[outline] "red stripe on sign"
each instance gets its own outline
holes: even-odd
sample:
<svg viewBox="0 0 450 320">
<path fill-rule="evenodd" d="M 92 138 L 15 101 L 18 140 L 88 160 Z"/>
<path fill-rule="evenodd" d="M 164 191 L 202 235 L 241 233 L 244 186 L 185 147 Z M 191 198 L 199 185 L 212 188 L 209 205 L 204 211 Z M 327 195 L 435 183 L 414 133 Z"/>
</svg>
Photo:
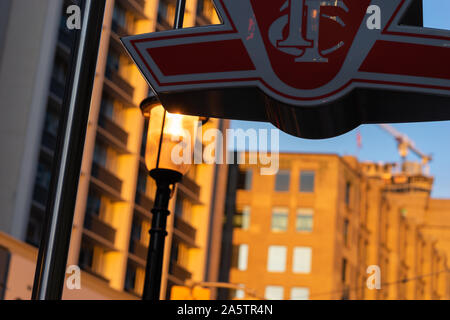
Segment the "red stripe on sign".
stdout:
<svg viewBox="0 0 450 320">
<path fill-rule="evenodd" d="M 434 78 L 450 79 L 450 69 L 449 64 L 450 48 L 440 47 L 425 45 L 385 41 L 377 41 L 359 70 L 363 72 L 393 74 L 409 76 L 416 76 Z"/>
<path fill-rule="evenodd" d="M 147 51 L 165 76 L 196 74 L 221 72 L 242 71 L 255 70 L 255 67 L 249 56 L 245 47 L 239 38 L 234 40 L 229 40 L 197 43 L 151 48 L 147 49 Z"/>
</svg>

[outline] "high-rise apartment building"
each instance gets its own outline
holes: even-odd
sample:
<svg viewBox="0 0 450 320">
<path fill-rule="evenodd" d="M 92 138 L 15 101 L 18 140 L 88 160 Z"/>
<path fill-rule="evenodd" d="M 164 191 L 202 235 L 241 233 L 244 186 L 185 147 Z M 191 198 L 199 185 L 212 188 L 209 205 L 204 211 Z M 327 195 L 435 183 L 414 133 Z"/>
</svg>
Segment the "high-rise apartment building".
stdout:
<svg viewBox="0 0 450 320">
<path fill-rule="evenodd" d="M 82 290 L 64 290 L 64 298 L 103 299 L 137 299 L 142 293 L 152 208 L 155 186 L 148 174 L 144 159 L 147 126 L 138 106 L 149 94 L 149 87 L 122 46 L 120 36 L 170 29 L 174 20 L 175 0 L 107 0 L 102 34 L 78 191 L 68 264 L 79 266 L 82 271 Z M 42 0 L 38 1 L 6 0 L 1 3 L 1 22 L 6 27 L 0 29 L 0 93 L 2 108 L 6 113 L 2 120 L 1 142 L 6 156 L 2 160 L 1 198 L 3 211 L 0 220 L 0 298 L 13 299 L 25 299 L 30 297 L 38 245 L 41 235 L 66 77 L 69 69 L 73 38 L 73 32 L 66 27 L 66 8 L 78 1 Z M 221 165 L 199 165 L 191 166 L 190 171 L 179 185 L 171 205 L 172 214 L 169 219 L 169 235 L 166 242 L 162 287 L 162 298 L 170 296 L 170 286 L 188 281 L 217 281 L 219 261 L 221 220 L 227 168 Z M 187 1 L 185 26 L 212 24 L 219 21 L 211 1 Z M 212 119 L 205 126 L 224 129 L 227 125 L 227 121 Z"/>
<path fill-rule="evenodd" d="M 331 154 L 280 154 L 280 171 L 274 176 L 260 175 L 260 165 L 249 165 L 247 152 L 245 164 L 230 167 L 223 243 L 221 281 L 244 285 L 247 290 L 234 290 L 230 298 L 302 299 L 448 299 L 450 295 L 449 248 L 450 217 L 444 213 L 450 209 L 450 200 L 438 200 L 430 197 L 433 179 L 424 175 L 409 163 L 403 164 L 406 171 L 396 172 L 391 165 L 382 165 L 371 163 L 360 163 L 354 157 L 342 157 Z M 221 298 L 230 297 L 228 292 L 222 291 Z"/>
</svg>

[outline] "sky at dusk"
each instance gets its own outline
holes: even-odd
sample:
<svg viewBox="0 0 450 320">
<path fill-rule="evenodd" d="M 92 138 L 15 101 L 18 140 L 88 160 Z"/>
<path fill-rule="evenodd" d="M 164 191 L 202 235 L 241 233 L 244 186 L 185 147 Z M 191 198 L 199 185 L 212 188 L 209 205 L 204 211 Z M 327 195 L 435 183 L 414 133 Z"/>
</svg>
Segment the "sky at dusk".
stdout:
<svg viewBox="0 0 450 320">
<path fill-rule="evenodd" d="M 397 151 L 397 144 L 393 137 L 386 133 L 378 125 L 363 125 L 358 128 L 344 135 L 334 138 L 322 140 L 308 140 L 299 138 L 280 132 L 280 151 L 303 152 L 336 153 L 342 155 L 356 155 L 361 161 L 390 162 L 399 161 L 400 157 Z M 424 153 L 434 155 L 430 167 L 430 172 L 435 178 L 435 182 L 432 196 L 438 198 L 450 198 L 450 121 L 440 122 L 397 124 L 392 125 L 399 131 L 409 136 Z M 450 30 L 450 0 L 424 0 L 424 21 L 426 27 Z M 245 129 L 255 128 L 276 129 L 272 124 L 238 121 L 233 121 L 232 127 Z M 359 131 L 362 137 L 362 148 L 358 150 L 357 143 L 357 135 Z M 418 160 L 411 152 L 407 159 Z M 449 67 L 450 61 L 445 63 Z"/>
</svg>

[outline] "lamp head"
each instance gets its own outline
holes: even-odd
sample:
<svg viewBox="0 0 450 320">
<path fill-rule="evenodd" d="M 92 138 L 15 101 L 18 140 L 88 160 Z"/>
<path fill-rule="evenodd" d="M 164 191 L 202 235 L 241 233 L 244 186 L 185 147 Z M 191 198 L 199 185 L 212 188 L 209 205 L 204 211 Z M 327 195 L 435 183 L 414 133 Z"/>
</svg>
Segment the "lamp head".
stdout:
<svg viewBox="0 0 450 320">
<path fill-rule="evenodd" d="M 192 116 L 170 113 L 166 111 L 156 96 L 150 96 L 141 103 L 140 108 L 145 118 L 149 120 L 148 126 L 147 143 L 145 157 L 146 164 L 149 171 L 156 169 L 171 170 L 184 174 L 188 171 L 193 161 L 193 156 L 195 144 L 197 137 L 197 130 L 202 122 L 206 123 L 205 119 L 201 120 L 196 116 Z"/>
</svg>

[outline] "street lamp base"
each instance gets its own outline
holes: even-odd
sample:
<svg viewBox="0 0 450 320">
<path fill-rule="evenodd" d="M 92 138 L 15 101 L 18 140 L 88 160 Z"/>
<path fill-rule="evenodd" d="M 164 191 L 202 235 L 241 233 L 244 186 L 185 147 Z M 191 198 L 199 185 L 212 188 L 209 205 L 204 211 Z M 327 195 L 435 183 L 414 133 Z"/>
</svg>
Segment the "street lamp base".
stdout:
<svg viewBox="0 0 450 320">
<path fill-rule="evenodd" d="M 182 174 L 174 170 L 162 169 L 154 169 L 150 171 L 150 176 L 156 181 L 157 189 L 155 197 L 154 206 L 152 210 L 152 226 L 150 232 L 150 241 L 149 245 L 144 283 L 143 300 L 158 301 L 160 297 L 160 291 L 164 252 L 165 238 L 167 234 L 166 228 L 167 218 L 170 214 L 168 208 L 170 199 L 173 195 L 174 185 L 182 180 Z"/>
</svg>

